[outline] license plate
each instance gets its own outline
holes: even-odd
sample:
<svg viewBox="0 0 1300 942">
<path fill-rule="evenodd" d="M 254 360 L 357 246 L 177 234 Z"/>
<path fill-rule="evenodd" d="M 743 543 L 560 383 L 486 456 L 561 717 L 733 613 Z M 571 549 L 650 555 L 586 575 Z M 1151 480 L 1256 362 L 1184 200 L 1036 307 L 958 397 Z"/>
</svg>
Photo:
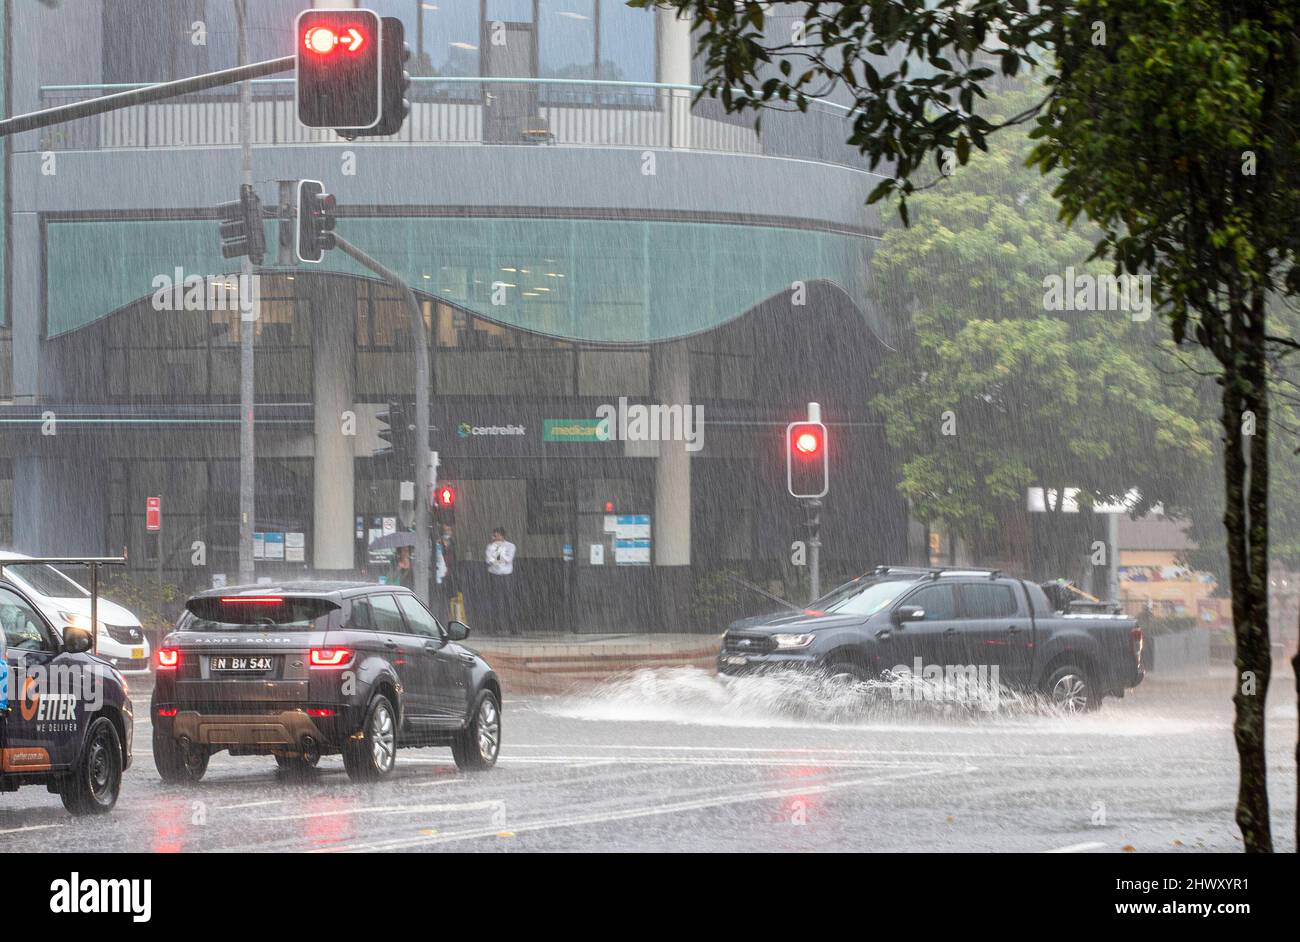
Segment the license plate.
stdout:
<svg viewBox="0 0 1300 942">
<path fill-rule="evenodd" d="M 209 658 L 209 668 L 213 671 L 257 671 L 264 672 L 272 669 L 272 656 L 214 656 Z"/>
<path fill-rule="evenodd" d="M 131 658 L 136 660 L 143 659 L 144 655 L 144 651 L 143 647 L 131 648 Z"/>
<path fill-rule="evenodd" d="M 735 666 L 743 666 L 748 664 L 748 659 L 746 656 L 732 655 L 723 657 L 723 662 L 728 665 Z"/>
</svg>

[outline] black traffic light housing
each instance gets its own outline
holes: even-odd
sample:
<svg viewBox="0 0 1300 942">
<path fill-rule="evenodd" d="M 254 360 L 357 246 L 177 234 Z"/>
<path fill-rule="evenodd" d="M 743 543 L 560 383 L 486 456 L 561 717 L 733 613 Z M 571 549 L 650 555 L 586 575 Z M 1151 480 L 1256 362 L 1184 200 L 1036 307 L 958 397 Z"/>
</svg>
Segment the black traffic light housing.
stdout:
<svg viewBox="0 0 1300 942">
<path fill-rule="evenodd" d="M 389 444 L 375 453 L 375 457 L 394 457 L 399 467 L 406 468 L 410 466 L 414 458 L 415 446 L 415 427 L 412 403 L 393 399 L 386 404 L 386 410 L 377 414 L 377 419 L 388 426 L 378 432 L 378 437 Z"/>
<path fill-rule="evenodd" d="M 297 17 L 295 38 L 297 112 L 300 123 L 311 128 L 330 128 L 340 131 L 359 131 L 375 128 L 383 115 L 382 62 L 382 20 L 374 11 L 362 9 L 314 9 L 304 11 Z"/>
<path fill-rule="evenodd" d="M 336 224 L 337 202 L 333 195 L 325 193 L 321 181 L 302 180 L 298 182 L 297 201 L 297 228 L 295 246 L 295 255 L 300 262 L 320 263 L 324 250 L 336 247 L 333 232 Z"/>
<path fill-rule="evenodd" d="M 401 129 L 409 112 L 408 92 L 410 85 L 410 77 L 405 67 L 411 56 L 411 51 L 404 38 L 404 24 L 398 17 L 382 17 L 381 108 L 382 114 L 378 124 L 368 129 L 343 133 L 344 137 L 373 136 L 387 136 L 397 134 Z"/>
<path fill-rule="evenodd" d="M 828 445 L 825 425 L 820 422 L 802 421 L 788 424 L 786 431 L 787 482 L 789 492 L 793 497 L 814 499 L 824 497 L 828 490 Z"/>
<path fill-rule="evenodd" d="M 223 204 L 218 208 L 220 215 L 219 231 L 223 258 L 248 256 L 254 265 L 262 264 L 265 252 L 265 236 L 262 220 L 262 203 L 251 185 L 245 184 L 240 186 L 240 199 Z"/>
</svg>

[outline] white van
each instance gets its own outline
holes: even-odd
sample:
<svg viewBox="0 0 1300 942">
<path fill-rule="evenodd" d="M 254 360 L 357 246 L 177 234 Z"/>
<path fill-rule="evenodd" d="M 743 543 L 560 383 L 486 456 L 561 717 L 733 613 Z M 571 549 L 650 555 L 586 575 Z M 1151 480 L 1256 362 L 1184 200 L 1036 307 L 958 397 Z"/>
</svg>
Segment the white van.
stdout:
<svg viewBox="0 0 1300 942">
<path fill-rule="evenodd" d="M 4 565 L 5 576 L 22 590 L 59 632 L 67 625 L 90 631 L 90 591 L 53 566 L 42 564 L 22 565 L 21 560 L 31 558 L 22 554 L 0 550 L 0 560 Z M 124 673 L 148 673 L 150 665 L 150 649 L 139 619 L 128 610 L 106 599 L 101 595 L 98 601 L 99 628 L 97 653 Z"/>
</svg>

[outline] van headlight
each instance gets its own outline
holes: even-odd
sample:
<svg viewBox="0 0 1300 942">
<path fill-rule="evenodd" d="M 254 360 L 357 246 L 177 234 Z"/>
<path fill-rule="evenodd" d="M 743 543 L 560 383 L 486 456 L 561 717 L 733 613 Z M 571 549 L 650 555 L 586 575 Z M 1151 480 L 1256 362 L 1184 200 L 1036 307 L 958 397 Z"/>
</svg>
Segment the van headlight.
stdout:
<svg viewBox="0 0 1300 942">
<path fill-rule="evenodd" d="M 808 647 L 815 640 L 815 635 L 811 633 L 805 634 L 776 634 L 772 637 L 776 644 L 778 650 L 787 650 L 802 649 Z"/>
<path fill-rule="evenodd" d="M 66 626 L 81 629 L 89 632 L 92 631 L 91 622 L 90 618 L 83 614 L 64 611 L 58 611 L 57 614 Z M 98 625 L 99 633 L 106 633 L 105 622 L 99 621 Z"/>
</svg>

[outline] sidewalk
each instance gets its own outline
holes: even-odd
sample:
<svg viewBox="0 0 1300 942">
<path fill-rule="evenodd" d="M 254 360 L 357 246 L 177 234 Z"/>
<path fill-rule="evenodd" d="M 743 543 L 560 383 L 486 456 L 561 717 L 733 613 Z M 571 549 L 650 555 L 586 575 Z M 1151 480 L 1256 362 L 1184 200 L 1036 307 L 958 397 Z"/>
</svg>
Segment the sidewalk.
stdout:
<svg viewBox="0 0 1300 942">
<path fill-rule="evenodd" d="M 713 669 L 720 646 L 720 636 L 707 634 L 636 634 L 630 633 L 584 634 L 543 632 L 511 637 L 481 636 L 468 639 L 466 646 L 478 651 L 498 672 L 506 696 L 562 692 L 574 686 L 593 684 L 620 673 L 646 668 L 694 667 Z"/>
</svg>

